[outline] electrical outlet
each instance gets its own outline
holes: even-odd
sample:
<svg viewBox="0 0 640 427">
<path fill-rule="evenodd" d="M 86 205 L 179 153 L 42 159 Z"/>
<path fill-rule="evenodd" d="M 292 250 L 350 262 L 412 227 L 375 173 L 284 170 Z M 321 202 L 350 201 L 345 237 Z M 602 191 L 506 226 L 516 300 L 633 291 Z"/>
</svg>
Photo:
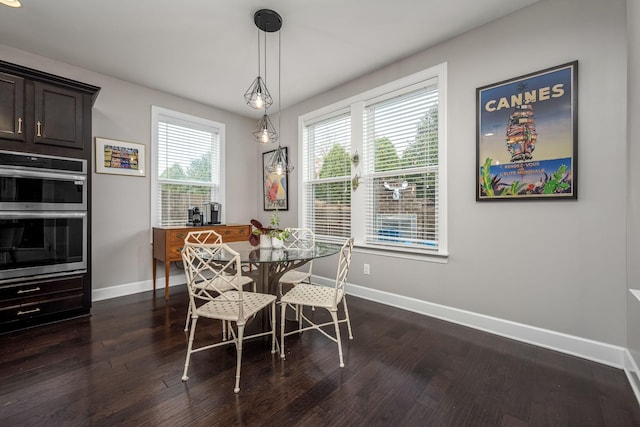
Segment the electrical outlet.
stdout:
<svg viewBox="0 0 640 427">
<path fill-rule="evenodd" d="M 370 265 L 365 263 L 364 266 L 364 273 L 365 275 L 369 275 L 370 273 Z"/>
</svg>

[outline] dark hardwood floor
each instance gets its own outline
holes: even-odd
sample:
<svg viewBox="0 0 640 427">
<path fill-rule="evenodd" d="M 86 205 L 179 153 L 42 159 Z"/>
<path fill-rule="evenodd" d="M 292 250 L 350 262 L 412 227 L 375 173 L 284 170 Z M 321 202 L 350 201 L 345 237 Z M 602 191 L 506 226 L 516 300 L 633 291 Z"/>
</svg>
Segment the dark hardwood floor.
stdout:
<svg viewBox="0 0 640 427">
<path fill-rule="evenodd" d="M 163 292 L 145 293 L 93 303 L 93 316 L 0 336 L 0 426 L 112 426 L 313 425 L 484 426 L 640 426 L 640 409 L 623 371 L 548 350 L 356 298 L 348 298 L 355 340 L 344 342 L 345 368 L 338 368 L 337 346 L 315 330 L 286 338 L 286 360 L 271 354 L 268 340 L 249 341 L 245 344 L 239 395 L 234 394 L 235 350 L 232 346 L 202 352 L 193 356 L 189 382 L 181 382 L 187 338 L 183 331 L 187 300 L 186 291 L 173 288 L 170 302 L 165 304 Z M 197 340 L 220 334 L 220 322 L 201 320 Z M 311 315 L 325 316 L 320 309 Z"/>
</svg>

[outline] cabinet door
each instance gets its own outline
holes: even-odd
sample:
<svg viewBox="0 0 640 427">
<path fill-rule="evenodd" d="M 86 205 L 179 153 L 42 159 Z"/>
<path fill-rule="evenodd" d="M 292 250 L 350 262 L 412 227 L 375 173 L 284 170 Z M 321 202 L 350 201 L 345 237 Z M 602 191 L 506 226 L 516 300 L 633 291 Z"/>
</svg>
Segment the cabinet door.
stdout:
<svg viewBox="0 0 640 427">
<path fill-rule="evenodd" d="M 83 99 L 81 94 L 66 89 L 35 82 L 34 87 L 35 103 L 34 107 L 35 117 L 35 132 L 34 143 L 84 149 L 82 126 Z"/>
<path fill-rule="evenodd" d="M 22 141 L 25 141 L 24 122 L 24 79 L 19 77 L 4 73 L 0 73 L 0 138 Z"/>
</svg>

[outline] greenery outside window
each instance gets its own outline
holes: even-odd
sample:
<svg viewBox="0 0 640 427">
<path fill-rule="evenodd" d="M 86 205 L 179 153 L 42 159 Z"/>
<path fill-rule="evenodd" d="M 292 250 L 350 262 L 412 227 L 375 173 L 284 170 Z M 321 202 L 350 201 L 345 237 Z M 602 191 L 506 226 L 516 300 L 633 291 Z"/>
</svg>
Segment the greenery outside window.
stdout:
<svg viewBox="0 0 640 427">
<path fill-rule="evenodd" d="M 162 226 L 187 225 L 188 219 L 188 209 L 196 207 L 205 213 L 205 220 L 210 220 L 206 216 L 206 204 L 212 202 L 224 203 L 223 167 L 224 137 L 224 125 L 216 122 L 153 106 L 152 111 L 153 147 L 153 162 L 155 169 L 152 174 L 152 224 Z"/>
</svg>

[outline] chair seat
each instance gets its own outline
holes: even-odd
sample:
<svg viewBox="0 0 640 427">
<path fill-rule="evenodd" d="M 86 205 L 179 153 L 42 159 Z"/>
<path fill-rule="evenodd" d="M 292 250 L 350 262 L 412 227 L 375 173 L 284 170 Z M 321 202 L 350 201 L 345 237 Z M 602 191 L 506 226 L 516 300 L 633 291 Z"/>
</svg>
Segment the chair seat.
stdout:
<svg viewBox="0 0 640 427">
<path fill-rule="evenodd" d="M 275 295 L 247 292 L 243 292 L 243 319 L 238 319 L 238 301 L 233 301 L 238 299 L 239 295 L 239 291 L 228 291 L 203 305 L 197 308 L 196 313 L 199 316 L 223 320 L 236 321 L 241 324 L 251 317 L 263 308 L 275 301 L 276 297 Z"/>
<path fill-rule="evenodd" d="M 337 290 L 337 299 L 336 296 L 336 289 L 332 287 L 304 284 L 299 284 L 286 293 L 280 300 L 282 304 L 305 305 L 319 307 L 330 309 L 335 307 L 336 303 L 341 301 L 343 294 L 342 290 Z"/>
<path fill-rule="evenodd" d="M 280 279 L 281 283 L 293 284 L 297 284 L 302 282 L 306 280 L 311 277 L 311 273 L 307 271 L 291 270 L 283 274 L 283 275 Z"/>
<path fill-rule="evenodd" d="M 243 276 L 237 276 L 230 280 L 226 280 L 219 277 L 212 280 L 208 282 L 202 281 L 195 283 L 192 287 L 199 289 L 204 289 L 207 283 L 210 284 L 207 290 L 217 290 L 220 292 L 225 292 L 234 289 L 234 285 L 238 287 L 242 287 L 254 281 L 251 277 Z"/>
</svg>

